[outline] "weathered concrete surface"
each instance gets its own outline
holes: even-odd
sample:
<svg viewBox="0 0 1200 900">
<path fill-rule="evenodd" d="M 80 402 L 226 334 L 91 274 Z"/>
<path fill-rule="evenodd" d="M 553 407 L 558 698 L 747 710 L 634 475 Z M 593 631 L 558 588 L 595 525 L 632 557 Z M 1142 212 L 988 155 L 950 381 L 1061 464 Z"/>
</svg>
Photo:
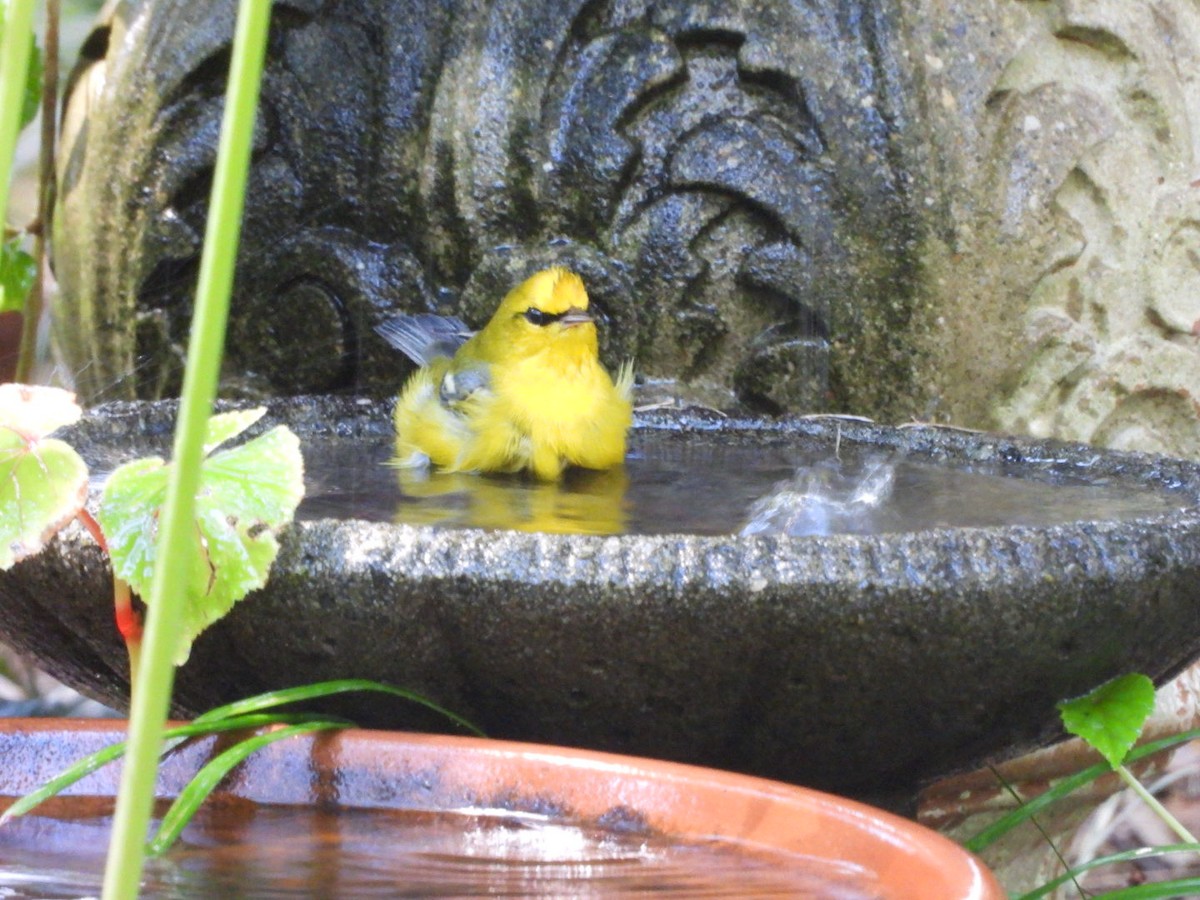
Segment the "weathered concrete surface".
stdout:
<svg viewBox="0 0 1200 900">
<path fill-rule="evenodd" d="M 940 225 L 926 230 L 921 293 L 937 315 L 926 323 L 923 381 L 943 400 L 942 413 L 961 423 L 1194 457 L 1200 454 L 1200 253 L 1200 192 L 1196 188 L 1200 106 L 1200 11 L 1190 2 L 956 2 L 905 3 L 905 45 L 916 70 L 927 132 L 937 138 L 922 187 Z"/>
<path fill-rule="evenodd" d="M 880 4 L 754 0 L 717 4 L 380 0 L 323 3 L 282 0 L 276 6 L 230 339 L 227 390 L 266 394 L 395 389 L 402 366 L 371 326 L 395 309 L 451 311 L 480 324 L 516 279 L 553 261 L 580 268 L 601 314 L 607 362 L 635 357 L 642 374 L 679 379 L 680 391 L 724 406 L 739 401 L 767 410 L 849 408 L 872 415 L 911 406 L 919 394 L 907 331 L 914 312 L 920 210 L 914 209 L 902 130 L 913 120 L 896 10 Z M 85 399 L 153 397 L 176 390 L 209 187 L 232 0 L 144 0 L 112 6 L 77 71 L 61 156 L 54 264 L 65 294 L 56 319 L 59 348 Z"/>
<path fill-rule="evenodd" d="M 271 582 L 200 639 L 177 681 L 178 712 L 193 712 L 261 690 L 334 677 L 370 677 L 419 690 L 475 720 L 493 736 L 580 745 L 714 765 L 857 793 L 911 788 L 917 781 L 1043 740 L 1056 730 L 1055 702 L 1128 670 L 1165 678 L 1193 657 L 1200 646 L 1194 623 L 1200 563 L 1200 467 L 1179 461 L 931 429 L 902 429 L 794 419 L 778 423 L 659 413 L 640 426 L 727 433 L 730 440 L 757 441 L 767 435 L 801 441 L 861 443 L 946 462 L 1005 460 L 1008 467 L 1056 465 L 1086 477 L 1175 487 L 1191 505 L 1178 512 L 1125 523 L 1091 522 L 1052 527 L 942 529 L 898 535 L 807 538 L 547 535 L 328 521 L 305 522 L 286 531 Z M 119 702 L 126 692 L 123 648 L 114 631 L 108 573 L 94 545 L 76 529 L 0 578 L 5 638 L 87 693 Z M 72 433 L 86 455 L 104 462 L 168 442 L 169 408 L 118 405 L 105 416 L 90 415 Z M 305 435 L 340 433 L 351 439 L 387 430 L 385 408 L 328 399 L 277 403 L 273 416 Z M 445 730 L 448 724 L 397 700 L 343 698 L 334 707 L 368 724 Z"/>
<path fill-rule="evenodd" d="M 639 371 L 696 400 L 776 411 L 847 411 L 899 422 L 912 416 L 1194 456 L 1200 439 L 1200 193 L 1196 189 L 1200 14 L 1188 0 L 1146 2 L 756 0 L 721 3 L 377 0 L 366 2 L 278 2 L 249 197 L 225 391 L 256 394 L 392 389 L 403 373 L 371 327 L 394 309 L 453 311 L 478 324 L 512 282 L 549 261 L 581 268 L 604 317 L 607 361 L 636 356 Z M 153 397 L 176 390 L 213 156 L 233 0 L 146 0 L 112 5 L 85 51 L 66 113 L 54 260 L 64 291 L 55 326 L 62 357 L 86 398 Z"/>
</svg>

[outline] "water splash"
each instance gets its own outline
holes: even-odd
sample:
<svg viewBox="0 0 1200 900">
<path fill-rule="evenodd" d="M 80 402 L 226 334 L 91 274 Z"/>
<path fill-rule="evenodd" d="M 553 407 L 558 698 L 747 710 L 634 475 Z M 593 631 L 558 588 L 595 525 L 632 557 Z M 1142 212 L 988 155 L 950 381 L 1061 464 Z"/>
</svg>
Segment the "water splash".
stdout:
<svg viewBox="0 0 1200 900">
<path fill-rule="evenodd" d="M 895 485 L 896 466 L 894 456 L 866 456 L 856 463 L 845 463 L 839 458 L 829 458 L 797 471 L 792 479 L 777 484 L 773 492 L 759 499 L 751 506 L 746 523 L 740 530 L 741 535 L 770 534 L 800 536 L 871 531 L 876 511 L 890 499 Z"/>
</svg>

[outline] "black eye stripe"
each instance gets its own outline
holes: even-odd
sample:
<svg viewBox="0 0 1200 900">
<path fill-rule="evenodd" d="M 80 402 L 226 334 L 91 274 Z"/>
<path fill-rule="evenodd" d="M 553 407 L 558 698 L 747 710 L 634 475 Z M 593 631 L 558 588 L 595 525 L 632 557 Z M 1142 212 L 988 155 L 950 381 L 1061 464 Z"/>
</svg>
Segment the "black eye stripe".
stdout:
<svg viewBox="0 0 1200 900">
<path fill-rule="evenodd" d="M 531 306 L 522 315 L 532 324 L 539 326 L 545 326 L 562 319 L 567 313 L 552 314 Z"/>
</svg>

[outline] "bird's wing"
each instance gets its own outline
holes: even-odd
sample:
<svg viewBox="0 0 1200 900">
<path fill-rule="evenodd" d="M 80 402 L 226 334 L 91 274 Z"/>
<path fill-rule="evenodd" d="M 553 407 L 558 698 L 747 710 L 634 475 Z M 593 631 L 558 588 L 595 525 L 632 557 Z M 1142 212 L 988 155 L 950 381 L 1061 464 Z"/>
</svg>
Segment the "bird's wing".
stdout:
<svg viewBox="0 0 1200 900">
<path fill-rule="evenodd" d="M 459 347 L 474 334 L 463 321 L 455 317 L 445 317 L 431 314 L 395 315 L 374 327 L 378 334 L 420 366 L 428 365 L 434 358 L 442 357 L 452 358 Z"/>
<path fill-rule="evenodd" d="M 448 369 L 439 386 L 439 395 L 443 405 L 454 408 L 473 395 L 483 396 L 479 393 L 491 390 L 491 380 L 487 367 L 481 364 L 472 364 L 457 370 L 452 366 Z"/>
</svg>

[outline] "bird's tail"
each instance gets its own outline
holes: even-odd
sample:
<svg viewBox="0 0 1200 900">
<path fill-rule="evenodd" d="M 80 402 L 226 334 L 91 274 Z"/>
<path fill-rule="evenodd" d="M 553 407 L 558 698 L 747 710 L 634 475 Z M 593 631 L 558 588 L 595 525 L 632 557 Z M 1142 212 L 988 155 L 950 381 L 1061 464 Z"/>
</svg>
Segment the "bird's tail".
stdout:
<svg viewBox="0 0 1200 900">
<path fill-rule="evenodd" d="M 632 402 L 632 398 L 634 379 L 634 361 L 632 358 L 626 360 L 620 365 L 615 382 L 615 386 L 618 393 L 624 400 Z"/>
</svg>

